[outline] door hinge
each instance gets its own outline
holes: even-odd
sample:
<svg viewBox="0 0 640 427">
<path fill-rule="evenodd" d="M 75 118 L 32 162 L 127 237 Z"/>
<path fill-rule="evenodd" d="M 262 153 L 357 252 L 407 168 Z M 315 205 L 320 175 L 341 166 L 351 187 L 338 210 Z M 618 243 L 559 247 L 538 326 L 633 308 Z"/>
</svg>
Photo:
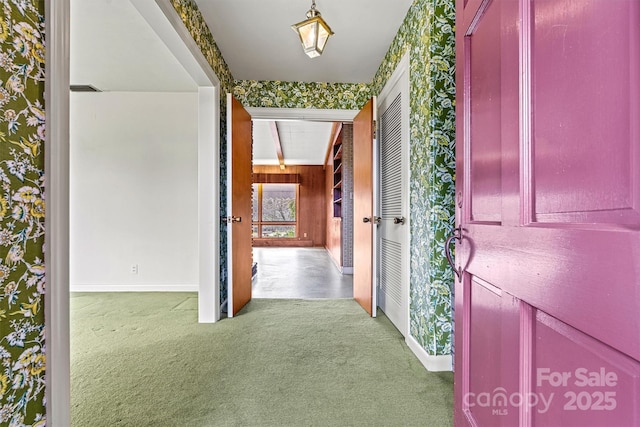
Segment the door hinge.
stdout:
<svg viewBox="0 0 640 427">
<path fill-rule="evenodd" d="M 377 140 L 377 122 L 375 119 L 373 122 L 373 139 L 376 140 Z"/>
</svg>

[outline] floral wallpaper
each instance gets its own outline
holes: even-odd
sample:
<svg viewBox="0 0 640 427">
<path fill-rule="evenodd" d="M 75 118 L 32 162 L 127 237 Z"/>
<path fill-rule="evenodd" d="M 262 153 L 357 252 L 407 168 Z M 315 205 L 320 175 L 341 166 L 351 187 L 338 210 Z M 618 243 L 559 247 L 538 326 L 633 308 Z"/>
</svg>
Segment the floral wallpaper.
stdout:
<svg viewBox="0 0 640 427">
<path fill-rule="evenodd" d="M 248 80 L 246 81 L 236 81 L 234 89 L 234 96 L 246 107 L 297 108 L 337 109 L 356 110 L 360 109 L 371 96 L 370 85 L 366 84 L 289 82 L 273 81 L 258 81 Z"/>
<path fill-rule="evenodd" d="M 226 93 L 232 93 L 234 79 L 201 13 L 193 0 L 171 0 L 172 5 L 179 15 L 182 21 L 219 79 L 221 84 L 220 109 L 220 190 L 221 197 L 220 204 L 220 217 L 226 217 L 227 207 L 226 199 L 227 187 L 227 109 Z M 227 229 L 226 224 L 220 221 L 220 285 L 221 301 L 227 300 L 228 275 L 226 251 L 227 245 Z"/>
<path fill-rule="evenodd" d="M 0 293 L 0 426 L 45 426 L 45 378 L 46 358 L 44 304 L 45 287 L 44 244 L 44 230 L 45 200 L 43 146 L 45 137 L 44 84 L 45 73 L 44 8 L 45 2 L 36 0 L 0 0 L 3 13 L 0 25 Z"/>
<path fill-rule="evenodd" d="M 455 13 L 453 0 L 415 0 L 409 11 L 372 83 L 374 94 L 379 94 L 406 52 L 410 51 L 410 201 L 411 245 L 410 334 L 432 355 L 446 355 L 452 353 L 452 339 L 453 273 L 447 263 L 444 253 L 444 242 L 454 227 L 455 161 L 455 37 L 454 33 Z"/>
</svg>

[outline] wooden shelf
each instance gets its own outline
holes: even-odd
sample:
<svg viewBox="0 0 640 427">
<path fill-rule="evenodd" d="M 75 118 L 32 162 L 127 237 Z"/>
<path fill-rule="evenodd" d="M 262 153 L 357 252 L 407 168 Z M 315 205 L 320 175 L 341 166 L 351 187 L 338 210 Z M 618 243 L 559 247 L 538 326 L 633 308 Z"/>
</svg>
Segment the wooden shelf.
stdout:
<svg viewBox="0 0 640 427">
<path fill-rule="evenodd" d="M 341 131 L 334 141 L 332 149 L 333 155 L 333 183 L 332 196 L 334 211 L 334 218 L 341 218 L 342 214 L 342 208 L 341 204 L 342 200 L 342 156 L 343 152 L 342 139 L 342 133 Z"/>
</svg>

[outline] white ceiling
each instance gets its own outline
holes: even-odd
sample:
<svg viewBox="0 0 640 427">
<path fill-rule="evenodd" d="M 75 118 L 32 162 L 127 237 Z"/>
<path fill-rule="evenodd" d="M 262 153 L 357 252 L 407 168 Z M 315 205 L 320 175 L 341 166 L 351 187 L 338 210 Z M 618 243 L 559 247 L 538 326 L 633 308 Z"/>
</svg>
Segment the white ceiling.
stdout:
<svg viewBox="0 0 640 427">
<path fill-rule="evenodd" d="M 285 161 L 285 165 L 322 165 L 325 159 L 332 128 L 332 123 L 328 122 L 282 121 L 276 123 Z M 253 122 L 253 133 L 254 141 L 261 141 L 260 145 L 254 143 L 254 164 L 269 165 L 277 165 L 276 145 L 272 133 L 269 121 L 257 120 Z"/>
<path fill-rule="evenodd" d="M 359 83 L 371 82 L 413 0 L 316 0 L 317 8 L 336 34 L 329 39 L 324 55 L 311 59 L 304 54 L 291 25 L 304 19 L 312 0 L 195 0 L 199 7 L 235 79 Z M 147 22 L 148 16 L 142 16 L 130 0 L 71 0 L 71 84 L 89 84 L 103 91 L 190 92 L 197 90 L 197 85 Z M 299 121 L 278 122 L 286 164 L 323 164 L 332 124 Z M 254 162 L 264 164 L 278 164 L 271 132 L 262 137 L 260 121 L 255 121 Z"/>
<path fill-rule="evenodd" d="M 316 0 L 316 7 L 335 34 L 329 40 L 322 56 L 310 60 L 304 53 L 298 38 L 290 26 L 305 19 L 312 0 L 195 0 L 236 80 L 270 80 L 316 82 L 370 83 L 390 46 L 413 0 Z"/>
</svg>

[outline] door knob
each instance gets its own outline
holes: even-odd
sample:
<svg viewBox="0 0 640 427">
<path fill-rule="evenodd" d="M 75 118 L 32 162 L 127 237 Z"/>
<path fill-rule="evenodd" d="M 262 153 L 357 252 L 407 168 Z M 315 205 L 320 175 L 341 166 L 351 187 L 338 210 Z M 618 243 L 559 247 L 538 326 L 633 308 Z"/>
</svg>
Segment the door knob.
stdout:
<svg viewBox="0 0 640 427">
<path fill-rule="evenodd" d="M 454 233 L 450 236 L 447 239 L 444 246 L 445 251 L 445 255 L 450 266 L 451 266 L 459 281 L 461 280 L 462 272 L 462 268 L 456 269 L 455 264 L 452 258 L 450 250 L 450 245 L 453 240 L 458 240 L 460 243 L 462 240 L 462 232 L 460 227 L 454 228 Z"/>
<path fill-rule="evenodd" d="M 367 217 L 364 217 L 363 220 L 364 223 L 368 223 L 371 222 L 371 218 Z"/>
<path fill-rule="evenodd" d="M 242 217 L 229 216 L 231 217 L 226 217 L 225 220 L 228 223 L 232 223 L 237 222 L 235 223 L 240 223 L 242 219 L 240 218 Z"/>
<path fill-rule="evenodd" d="M 406 221 L 407 220 L 403 217 L 394 217 L 393 222 L 395 224 L 400 224 L 404 225 Z"/>
</svg>

